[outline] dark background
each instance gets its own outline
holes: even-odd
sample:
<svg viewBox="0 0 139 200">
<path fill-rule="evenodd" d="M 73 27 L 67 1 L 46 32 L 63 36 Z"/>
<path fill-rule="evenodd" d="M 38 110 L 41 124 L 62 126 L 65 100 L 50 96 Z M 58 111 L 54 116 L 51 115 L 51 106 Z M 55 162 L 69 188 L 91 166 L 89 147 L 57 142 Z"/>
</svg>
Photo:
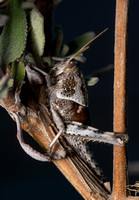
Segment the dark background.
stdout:
<svg viewBox="0 0 139 200">
<path fill-rule="evenodd" d="M 0 167 L 0 200 L 7 200 L 12 199 L 29 200 L 48 199 L 52 200 L 56 198 L 59 199 L 83 199 L 52 163 L 42 163 L 34 160 L 24 153 L 19 144 L 16 138 L 16 128 L 15 124 L 4 109 L 0 108 L 1 113 L 0 138 L 0 154 L 1 158 Z M 108 0 L 106 1 L 99 0 L 95 1 L 85 0 L 64 0 L 57 8 L 55 14 L 55 25 L 62 25 L 64 34 L 64 42 L 68 42 L 74 38 L 88 31 L 93 31 L 97 34 L 108 27 L 109 29 L 106 33 L 94 42 L 89 50 L 85 54 L 87 58 L 87 62 L 83 65 L 81 67 L 85 75 L 91 73 L 95 70 L 113 63 L 114 33 L 115 1 Z M 128 147 L 128 155 L 129 161 L 137 161 L 139 158 L 138 154 L 139 148 L 138 124 L 139 114 L 139 81 L 138 77 L 139 67 L 139 22 L 139 1 L 135 0 L 130 2 L 129 14 L 128 37 L 128 57 L 127 61 L 128 65 L 128 131 L 130 139 Z M 112 130 L 113 120 L 113 72 L 112 72 L 100 80 L 96 86 L 88 88 L 89 98 L 89 104 L 91 119 L 93 126 L 105 130 Z M 90 147 L 94 154 L 95 158 L 103 170 L 105 175 L 110 182 L 112 179 L 112 146 L 101 144 L 90 144 Z M 139 179 L 139 169 L 137 175 L 129 174 L 129 181 L 132 184 Z"/>
</svg>

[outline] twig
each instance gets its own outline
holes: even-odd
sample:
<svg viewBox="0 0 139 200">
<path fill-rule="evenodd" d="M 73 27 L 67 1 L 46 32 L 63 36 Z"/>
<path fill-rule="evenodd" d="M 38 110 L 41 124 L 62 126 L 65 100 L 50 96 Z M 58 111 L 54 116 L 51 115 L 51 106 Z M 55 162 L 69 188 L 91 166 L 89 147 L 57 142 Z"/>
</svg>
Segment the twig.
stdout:
<svg viewBox="0 0 139 200">
<path fill-rule="evenodd" d="M 124 134 L 126 131 L 127 126 L 126 119 L 126 53 L 127 33 L 127 29 L 128 7 L 128 0 L 117 0 L 116 7 L 116 15 L 115 36 L 115 63 L 114 84 L 114 132 L 119 132 Z M 127 172 L 127 165 L 126 150 L 126 146 L 122 147 L 119 147 L 115 146 L 114 149 L 114 161 L 113 166 L 114 164 L 113 175 L 113 199 L 116 200 L 121 200 L 126 199 L 126 194 Z"/>
</svg>

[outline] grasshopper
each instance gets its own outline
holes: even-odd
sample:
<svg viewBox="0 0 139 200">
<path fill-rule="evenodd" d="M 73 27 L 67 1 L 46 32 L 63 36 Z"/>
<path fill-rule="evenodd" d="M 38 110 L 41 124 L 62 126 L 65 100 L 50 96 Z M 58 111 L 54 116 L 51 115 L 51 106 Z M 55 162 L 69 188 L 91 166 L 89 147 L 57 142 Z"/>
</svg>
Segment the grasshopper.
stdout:
<svg viewBox="0 0 139 200">
<path fill-rule="evenodd" d="M 79 63 L 75 59 L 76 56 L 82 53 L 88 49 L 90 44 L 98 37 L 105 31 L 103 31 L 84 46 L 77 52 L 70 57 L 61 61 L 56 63 L 52 69 L 47 73 L 28 63 L 25 63 L 27 76 L 30 83 L 41 84 L 41 76 L 45 77 L 46 83 L 46 89 L 49 101 L 49 109 L 51 113 L 52 118 L 56 126 L 59 131 L 51 143 L 49 147 L 47 156 L 42 156 L 31 148 L 26 149 L 26 145 L 23 141 L 21 135 L 21 129 L 19 123 L 19 118 L 15 115 L 18 127 L 18 138 L 20 143 L 22 147 L 28 154 L 36 159 L 44 161 L 50 160 L 50 158 L 54 159 L 58 159 L 62 158 L 66 156 L 66 154 L 53 157 L 51 153 L 51 149 L 59 137 L 63 137 L 66 139 L 67 143 L 79 156 L 83 160 L 94 170 L 99 177 L 101 173 L 92 157 L 88 151 L 85 143 L 91 140 L 101 142 L 107 143 L 115 145 L 124 145 L 128 140 L 128 136 L 120 133 L 106 132 L 87 125 L 89 121 L 88 112 L 88 100 L 86 87 L 83 76 L 79 68 Z M 34 153 L 30 153 L 31 150 Z"/>
</svg>

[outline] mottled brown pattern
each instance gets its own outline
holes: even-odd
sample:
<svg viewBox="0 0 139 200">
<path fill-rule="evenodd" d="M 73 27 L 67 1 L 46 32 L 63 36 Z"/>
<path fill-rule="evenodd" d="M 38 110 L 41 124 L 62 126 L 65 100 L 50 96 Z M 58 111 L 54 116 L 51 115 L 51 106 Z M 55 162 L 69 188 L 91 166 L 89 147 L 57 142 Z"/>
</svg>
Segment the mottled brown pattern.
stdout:
<svg viewBox="0 0 139 200">
<path fill-rule="evenodd" d="M 75 93 L 75 84 L 74 77 L 69 76 L 68 79 L 63 80 L 63 82 L 62 86 L 64 89 L 64 95 L 71 96 Z"/>
</svg>

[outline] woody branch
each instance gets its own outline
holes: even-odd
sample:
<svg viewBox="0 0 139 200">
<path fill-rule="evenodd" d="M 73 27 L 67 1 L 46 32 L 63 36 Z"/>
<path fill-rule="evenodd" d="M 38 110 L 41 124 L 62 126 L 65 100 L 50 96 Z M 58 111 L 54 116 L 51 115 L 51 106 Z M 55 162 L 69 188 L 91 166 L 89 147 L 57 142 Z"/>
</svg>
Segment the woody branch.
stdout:
<svg viewBox="0 0 139 200">
<path fill-rule="evenodd" d="M 126 97 L 127 93 L 126 88 L 126 75 L 127 71 L 126 66 L 126 61 L 127 39 L 127 31 L 128 9 L 128 0 L 117 0 L 116 3 L 116 12 L 115 33 L 115 58 L 114 62 L 115 62 L 114 83 L 114 132 L 126 133 L 127 127 L 126 111 L 127 107 L 126 102 Z M 114 149 L 113 176 L 113 199 L 116 200 L 122 199 L 126 199 L 126 194 L 127 174 L 127 163 L 126 150 L 126 146 L 121 147 L 115 146 L 114 145 Z"/>
</svg>

